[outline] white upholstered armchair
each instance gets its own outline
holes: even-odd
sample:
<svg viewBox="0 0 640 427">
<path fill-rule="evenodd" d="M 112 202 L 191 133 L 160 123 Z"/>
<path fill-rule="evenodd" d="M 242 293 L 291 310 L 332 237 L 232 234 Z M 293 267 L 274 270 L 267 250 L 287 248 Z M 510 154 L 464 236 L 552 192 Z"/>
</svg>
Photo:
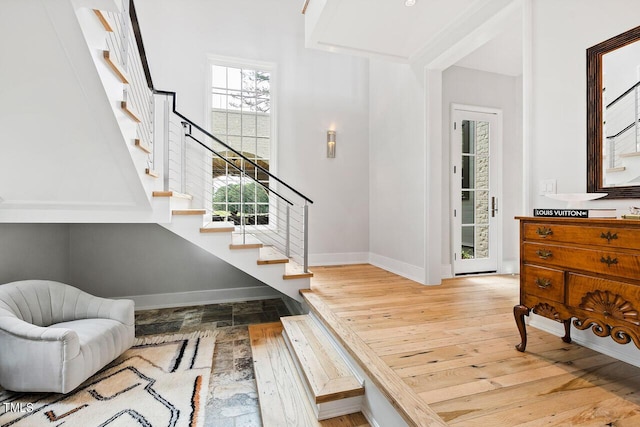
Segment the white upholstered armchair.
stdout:
<svg viewBox="0 0 640 427">
<path fill-rule="evenodd" d="M 58 282 L 42 280 L 27 280 L 0 285 L 0 387 L 15 391 L 68 393 L 134 344 L 134 305 L 132 300 L 112 300 L 93 296 L 74 287 Z"/>
</svg>

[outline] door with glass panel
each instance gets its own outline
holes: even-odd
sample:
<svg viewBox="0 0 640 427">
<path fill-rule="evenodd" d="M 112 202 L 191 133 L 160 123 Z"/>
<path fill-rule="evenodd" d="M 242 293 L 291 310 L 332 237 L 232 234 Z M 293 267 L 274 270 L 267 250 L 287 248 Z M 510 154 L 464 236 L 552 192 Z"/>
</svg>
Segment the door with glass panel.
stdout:
<svg viewBox="0 0 640 427">
<path fill-rule="evenodd" d="M 452 109 L 452 195 L 452 236 L 453 274 L 496 272 L 498 268 L 499 202 L 498 197 L 499 181 L 499 155 L 501 136 L 501 114 L 499 110 L 454 105 Z"/>
</svg>

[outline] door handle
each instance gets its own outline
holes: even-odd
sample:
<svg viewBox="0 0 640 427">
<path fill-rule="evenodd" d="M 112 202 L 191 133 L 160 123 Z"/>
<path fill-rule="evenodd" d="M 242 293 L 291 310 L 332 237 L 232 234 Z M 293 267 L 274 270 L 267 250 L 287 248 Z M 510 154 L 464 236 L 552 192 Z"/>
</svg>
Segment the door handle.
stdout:
<svg viewBox="0 0 640 427">
<path fill-rule="evenodd" d="M 497 212 L 498 212 L 498 207 L 497 198 L 493 196 L 491 198 L 491 216 L 494 217 L 495 217 Z"/>
</svg>

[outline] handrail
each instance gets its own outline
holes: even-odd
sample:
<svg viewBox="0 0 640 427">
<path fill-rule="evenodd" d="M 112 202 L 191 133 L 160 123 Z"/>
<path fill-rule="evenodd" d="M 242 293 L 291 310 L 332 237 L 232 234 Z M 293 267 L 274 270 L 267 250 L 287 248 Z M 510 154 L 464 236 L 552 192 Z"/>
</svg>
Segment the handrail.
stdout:
<svg viewBox="0 0 640 427">
<path fill-rule="evenodd" d="M 607 109 L 612 106 L 619 101 L 628 94 L 640 85 L 640 81 L 633 85 L 627 90 L 606 106 L 605 109 Z"/>
<path fill-rule="evenodd" d="M 244 171 L 239 167 L 216 151 L 209 147 L 205 144 L 190 134 L 186 134 L 185 136 L 191 139 L 213 154 L 214 154 L 221 159 L 234 168 L 244 174 Z M 258 180 L 248 175 L 247 176 L 255 182 L 262 186 L 267 191 L 272 193 L 293 207 L 294 204 L 286 198 L 281 195 Z"/>
<path fill-rule="evenodd" d="M 177 111 L 176 106 L 176 92 L 155 89 L 152 82 L 150 71 L 147 60 L 139 24 L 137 19 L 137 15 L 135 11 L 134 1 L 130 0 L 130 5 L 129 12 L 132 23 L 132 29 L 134 33 L 139 50 L 143 67 L 149 88 L 156 94 L 172 96 L 173 100 L 172 107 L 173 113 L 184 120 L 207 136 L 234 153 L 256 168 L 287 188 L 307 202 L 313 204 L 312 200 L 273 174 L 222 141 L 218 138 L 201 127 Z M 269 192 L 274 192 L 270 188 Z"/>
<path fill-rule="evenodd" d="M 606 139 L 614 139 L 621 135 L 622 134 L 635 127 L 636 122 L 633 122 L 616 134 L 612 136 L 607 136 Z M 640 119 L 637 121 L 640 122 Z"/>
</svg>

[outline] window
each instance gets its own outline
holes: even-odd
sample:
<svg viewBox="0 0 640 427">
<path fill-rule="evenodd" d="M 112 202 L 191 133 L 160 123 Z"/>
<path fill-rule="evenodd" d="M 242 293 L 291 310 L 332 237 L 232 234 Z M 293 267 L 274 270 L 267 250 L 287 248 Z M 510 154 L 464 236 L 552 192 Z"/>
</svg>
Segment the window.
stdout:
<svg viewBox="0 0 640 427">
<path fill-rule="evenodd" d="M 272 92 L 272 72 L 267 68 L 236 66 L 212 62 L 211 69 L 211 128 L 213 134 L 232 148 L 265 170 L 269 172 L 272 147 Z M 265 173 L 226 148 L 220 148 L 219 152 L 238 168 L 244 168 L 247 176 L 242 179 L 240 170 L 214 155 L 213 164 L 213 203 L 214 219 L 230 219 L 236 224 L 261 225 L 269 223 L 269 195 L 265 187 L 269 188 L 269 176 Z M 241 197 L 244 203 L 241 213 Z"/>
</svg>

